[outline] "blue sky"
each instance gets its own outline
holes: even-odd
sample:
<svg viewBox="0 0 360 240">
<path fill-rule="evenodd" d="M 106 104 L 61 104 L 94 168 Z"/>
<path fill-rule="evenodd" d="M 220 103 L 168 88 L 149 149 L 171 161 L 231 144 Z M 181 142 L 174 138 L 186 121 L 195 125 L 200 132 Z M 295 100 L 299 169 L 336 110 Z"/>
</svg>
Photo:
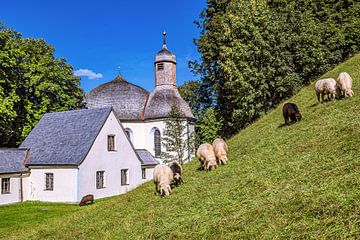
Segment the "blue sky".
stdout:
<svg viewBox="0 0 360 240">
<path fill-rule="evenodd" d="M 71 1 L 67 0 L 57 1 L 41 0 L 26 1 L 12 0 L 2 2 L 0 6 L 0 20 L 10 28 L 22 33 L 24 37 L 44 38 L 48 44 L 52 44 L 56 48 L 55 56 L 66 58 L 68 63 L 74 66 L 74 70 L 88 69 L 94 72 L 92 80 L 85 76 L 81 79 L 81 85 L 86 92 L 103 83 L 112 80 L 117 74 L 117 67 L 121 66 L 121 73 L 128 81 L 145 88 L 150 91 L 154 88 L 154 67 L 153 63 L 155 55 L 162 47 L 162 32 L 166 29 L 168 48 L 177 56 L 177 77 L 178 85 L 188 80 L 197 79 L 190 71 L 188 67 L 188 61 L 200 57 L 192 40 L 199 36 L 200 31 L 192 21 L 199 19 L 200 11 L 206 7 L 206 0 L 191 0 L 171 1 L 159 0 L 153 1 L 145 0 L 93 1 L 75 0 Z"/>
</svg>

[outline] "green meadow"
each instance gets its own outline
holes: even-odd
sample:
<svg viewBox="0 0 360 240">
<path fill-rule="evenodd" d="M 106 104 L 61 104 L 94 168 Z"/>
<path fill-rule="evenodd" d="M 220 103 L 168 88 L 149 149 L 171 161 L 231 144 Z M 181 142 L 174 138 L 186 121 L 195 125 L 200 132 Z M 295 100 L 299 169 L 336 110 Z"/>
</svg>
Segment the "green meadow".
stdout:
<svg viewBox="0 0 360 240">
<path fill-rule="evenodd" d="M 229 163 L 213 171 L 207 172 L 196 170 L 199 164 L 197 159 L 184 166 L 183 185 L 175 189 L 169 197 L 154 196 L 154 183 L 149 182 L 126 194 L 96 201 L 93 205 L 80 208 L 76 205 L 56 204 L 33 202 L 9 205 L 0 207 L 0 239 L 244 239 L 360 239 L 360 55 L 357 55 L 325 74 L 322 78 L 329 77 L 336 78 L 341 71 L 347 71 L 353 78 L 354 97 L 318 104 L 314 89 L 314 83 L 304 88 L 297 94 L 287 101 L 298 104 L 303 116 L 301 122 L 288 126 L 283 126 L 282 104 L 229 140 Z"/>
</svg>

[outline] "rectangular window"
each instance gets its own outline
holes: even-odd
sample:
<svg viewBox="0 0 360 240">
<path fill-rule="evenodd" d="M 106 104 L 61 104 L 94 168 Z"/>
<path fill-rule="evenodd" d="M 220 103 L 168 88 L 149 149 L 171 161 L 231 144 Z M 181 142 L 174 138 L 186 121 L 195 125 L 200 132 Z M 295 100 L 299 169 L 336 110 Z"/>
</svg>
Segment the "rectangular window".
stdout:
<svg viewBox="0 0 360 240">
<path fill-rule="evenodd" d="M 157 66 L 157 70 L 163 70 L 164 68 L 164 64 L 162 63 L 158 63 Z"/>
<path fill-rule="evenodd" d="M 52 173 L 45 173 L 45 190 L 49 191 L 53 191 L 54 179 L 54 174 Z"/>
<path fill-rule="evenodd" d="M 128 169 L 122 169 L 121 172 L 121 185 L 129 185 L 129 174 Z"/>
<path fill-rule="evenodd" d="M 104 171 L 97 171 L 96 174 L 96 188 L 99 189 L 104 188 Z"/>
<path fill-rule="evenodd" d="M 146 169 L 144 168 L 142 168 L 142 179 L 146 179 Z"/>
<path fill-rule="evenodd" d="M 2 178 L 1 181 L 1 193 L 4 194 L 9 194 L 10 192 L 10 178 Z"/>
<path fill-rule="evenodd" d="M 108 135 L 108 151 L 115 151 L 115 135 Z"/>
</svg>

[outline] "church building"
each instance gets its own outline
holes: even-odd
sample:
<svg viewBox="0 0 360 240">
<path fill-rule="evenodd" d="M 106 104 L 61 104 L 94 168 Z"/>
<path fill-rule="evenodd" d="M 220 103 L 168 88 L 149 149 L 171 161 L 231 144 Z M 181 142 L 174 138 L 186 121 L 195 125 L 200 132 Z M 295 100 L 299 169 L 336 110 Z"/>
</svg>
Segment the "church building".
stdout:
<svg viewBox="0 0 360 240">
<path fill-rule="evenodd" d="M 50 113 L 45 114 L 19 147 L 0 149 L 0 180 L 1 184 L 0 205 L 4 204 L 35 200 L 49 202 L 67 202 L 74 203 L 79 202 L 84 195 L 93 194 L 95 199 L 123 194 L 152 179 L 154 167 L 162 161 L 161 153 L 166 150 L 162 144 L 162 138 L 169 112 L 174 105 L 180 109 L 187 132 L 185 141 L 190 141 L 190 137 L 194 131 L 194 118 L 188 105 L 181 97 L 176 86 L 176 57 L 167 48 L 165 34 L 163 47 L 155 57 L 155 89 L 150 93 L 144 89 L 125 80 L 120 74 L 113 80 L 97 87 L 88 93 L 85 100 L 87 109 Z M 189 151 L 185 153 L 188 162 L 195 154 Z"/>
<path fill-rule="evenodd" d="M 113 80 L 97 87 L 88 93 L 86 97 L 86 108 L 113 107 L 131 141 L 136 149 L 146 149 L 160 161 L 160 156 L 162 151 L 166 151 L 161 144 L 161 138 L 165 125 L 165 121 L 173 105 L 177 106 L 182 113 L 188 134 L 187 135 L 188 139 L 194 131 L 194 117 L 189 106 L 179 94 L 176 83 L 176 56 L 167 48 L 166 41 L 166 32 L 163 32 L 164 40 L 162 48 L 155 57 L 154 65 L 155 77 L 155 89 L 150 93 L 144 89 L 125 80 L 120 74 Z M 184 154 L 187 158 L 185 162 L 190 160 L 195 154 L 188 152 Z"/>
</svg>

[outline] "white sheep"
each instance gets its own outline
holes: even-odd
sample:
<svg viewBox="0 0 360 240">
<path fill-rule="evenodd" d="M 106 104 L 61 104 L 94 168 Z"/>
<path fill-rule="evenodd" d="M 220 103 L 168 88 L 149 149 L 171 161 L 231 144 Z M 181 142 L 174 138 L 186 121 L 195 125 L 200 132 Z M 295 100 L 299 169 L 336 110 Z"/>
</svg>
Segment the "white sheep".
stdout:
<svg viewBox="0 0 360 240">
<path fill-rule="evenodd" d="M 217 165 L 215 153 L 211 144 L 207 143 L 203 143 L 205 144 L 201 144 L 198 149 L 196 154 L 201 164 L 201 168 L 202 168 L 205 170 L 209 170 L 216 169 Z"/>
<path fill-rule="evenodd" d="M 162 194 L 160 195 L 164 195 L 168 196 L 171 192 L 171 188 L 170 185 L 173 180 L 174 175 L 170 167 L 164 164 L 158 164 L 154 169 L 153 177 L 155 186 L 155 195 L 158 193 Z"/>
<path fill-rule="evenodd" d="M 345 72 L 341 72 L 338 77 L 336 81 L 337 85 L 337 91 L 338 89 L 339 96 L 346 97 L 352 97 L 353 93 L 352 88 L 352 80 L 351 76 L 347 73 Z"/>
<path fill-rule="evenodd" d="M 215 155 L 219 164 L 223 164 L 224 165 L 226 164 L 228 160 L 227 155 L 228 150 L 228 146 L 224 140 L 220 138 L 218 138 L 214 140 L 212 146 L 215 153 Z"/>
<path fill-rule="evenodd" d="M 320 102 L 320 95 L 323 103 L 324 101 L 324 95 L 327 95 L 328 100 L 332 100 L 330 99 L 336 97 L 336 91 L 337 87 L 335 79 L 331 78 L 325 78 L 327 79 L 322 79 L 317 81 L 315 85 L 315 89 L 318 101 Z M 330 94 L 331 98 L 329 97 Z"/>
</svg>

